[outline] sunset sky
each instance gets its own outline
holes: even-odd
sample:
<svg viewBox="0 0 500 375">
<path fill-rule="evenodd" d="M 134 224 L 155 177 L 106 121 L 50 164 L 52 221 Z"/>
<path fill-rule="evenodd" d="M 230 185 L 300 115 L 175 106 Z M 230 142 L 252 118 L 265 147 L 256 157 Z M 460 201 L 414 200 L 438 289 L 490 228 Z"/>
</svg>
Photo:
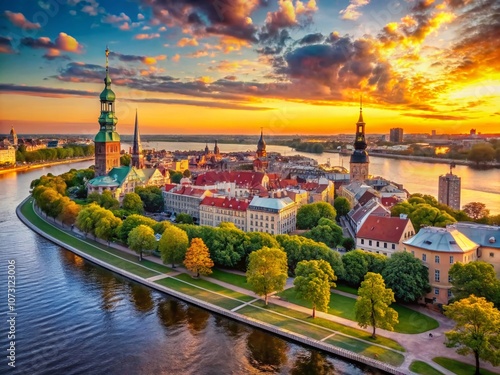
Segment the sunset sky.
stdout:
<svg viewBox="0 0 500 375">
<path fill-rule="evenodd" d="M 79 0 L 19 0 L 2 3 L 0 13 L 0 133 L 8 133 L 13 125 L 18 133 L 70 133 L 93 134 L 98 130 L 99 94 L 103 88 L 106 45 L 110 51 L 110 73 L 117 99 L 118 133 L 131 134 L 137 107 L 142 134 L 256 134 L 262 126 L 267 134 L 330 134 L 354 132 L 359 112 L 359 95 L 363 95 L 364 117 L 367 133 L 388 133 L 391 127 L 402 127 L 408 132 L 468 133 L 472 127 L 483 133 L 500 132 L 500 1 L 496 0 L 136 0 L 122 1 Z"/>
</svg>

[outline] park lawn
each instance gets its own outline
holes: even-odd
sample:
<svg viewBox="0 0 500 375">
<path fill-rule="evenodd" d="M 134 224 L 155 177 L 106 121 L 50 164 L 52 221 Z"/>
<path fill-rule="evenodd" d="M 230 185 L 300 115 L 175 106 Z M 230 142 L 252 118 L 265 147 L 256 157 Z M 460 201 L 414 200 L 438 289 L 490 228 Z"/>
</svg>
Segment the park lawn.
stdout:
<svg viewBox="0 0 500 375">
<path fill-rule="evenodd" d="M 428 364 L 424 362 L 420 361 L 413 361 L 410 365 L 409 369 L 413 372 L 418 374 L 427 375 L 444 375 L 439 371 L 434 368 Z"/>
<path fill-rule="evenodd" d="M 397 341 L 378 335 L 376 339 L 372 338 L 370 333 L 362 330 L 343 325 L 339 323 L 318 317 L 312 319 L 309 314 L 277 305 L 273 304 L 271 299 L 271 303 L 266 307 L 264 301 L 257 301 L 252 303 L 253 306 L 257 306 L 263 308 L 298 319 L 335 331 L 381 345 L 403 352 L 405 351 L 405 348 L 400 345 Z"/>
<path fill-rule="evenodd" d="M 83 252 L 105 262 L 125 270 L 139 276 L 146 278 L 155 276 L 161 273 L 154 270 L 149 270 L 139 263 L 137 259 L 133 260 L 130 260 L 120 254 L 120 256 L 110 253 L 104 251 L 85 241 L 68 234 L 60 229 L 56 228 L 37 216 L 32 207 L 31 204 L 27 203 L 21 209 L 24 216 L 41 230 L 71 246 L 74 247 Z"/>
<path fill-rule="evenodd" d="M 452 372 L 458 375 L 469 375 L 475 373 L 475 366 L 459 361 L 450 358 L 444 357 L 436 357 L 432 360 Z M 483 375 L 499 375 L 500 372 L 492 372 L 488 370 L 484 369 L 480 369 L 480 373 Z"/>
<path fill-rule="evenodd" d="M 358 291 L 359 290 L 355 288 L 347 285 L 336 282 L 336 286 L 334 289 L 347 293 L 354 294 L 352 295 L 357 296 Z"/>
<path fill-rule="evenodd" d="M 438 327 L 439 326 L 438 322 L 434 319 L 418 312 L 396 304 L 391 305 L 398 313 L 399 323 L 394 327 L 394 331 L 396 332 L 412 334 L 421 333 Z M 356 299 L 343 296 L 335 293 L 331 293 L 328 313 L 334 315 L 342 317 L 350 320 L 355 321 L 355 312 L 354 307 Z M 312 307 L 311 303 L 296 296 L 295 288 L 291 288 L 279 293 L 279 296 L 292 303 L 310 308 Z"/>
<path fill-rule="evenodd" d="M 195 286 L 187 284 L 179 279 L 171 277 L 162 279 L 158 280 L 157 279 L 156 283 L 179 292 L 193 297 L 206 302 L 211 303 L 217 306 L 230 310 L 246 302 L 245 301 L 237 300 L 199 288 Z"/>
<path fill-rule="evenodd" d="M 280 315 L 268 310 L 258 308 L 251 305 L 247 305 L 237 311 L 239 313 L 259 321 L 261 321 L 289 331 L 319 340 L 331 334 L 331 332 L 317 325 L 312 325 L 302 321 L 293 319 L 289 317 Z"/>
<path fill-rule="evenodd" d="M 245 276 L 232 273 L 228 272 L 218 269 L 212 269 L 212 273 L 208 277 L 216 279 L 236 286 L 246 289 L 250 290 L 250 287 L 246 280 Z"/>
</svg>

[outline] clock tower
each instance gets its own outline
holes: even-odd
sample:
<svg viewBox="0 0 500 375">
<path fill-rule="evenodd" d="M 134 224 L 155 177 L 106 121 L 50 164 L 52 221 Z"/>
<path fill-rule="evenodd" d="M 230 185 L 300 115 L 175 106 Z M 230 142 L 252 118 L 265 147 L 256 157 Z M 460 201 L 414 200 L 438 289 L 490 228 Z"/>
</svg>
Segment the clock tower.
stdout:
<svg viewBox="0 0 500 375">
<path fill-rule="evenodd" d="M 105 86 L 104 90 L 100 94 L 101 112 L 100 116 L 98 120 L 100 128 L 94 139 L 95 147 L 95 176 L 105 176 L 112 168 L 120 166 L 120 137 L 116 130 L 117 118 L 115 114 L 115 94 L 111 88 L 111 80 L 109 74 L 108 62 L 109 50 L 110 49 L 106 48 L 106 75 L 104 79 Z"/>
<path fill-rule="evenodd" d="M 367 144 L 365 138 L 365 122 L 363 121 L 362 110 L 362 99 L 360 96 L 360 113 L 358 121 L 356 124 L 356 136 L 354 144 L 354 150 L 351 156 L 350 161 L 350 181 L 355 181 L 364 182 L 368 178 L 369 166 L 369 157 L 367 151 L 366 152 Z"/>
</svg>

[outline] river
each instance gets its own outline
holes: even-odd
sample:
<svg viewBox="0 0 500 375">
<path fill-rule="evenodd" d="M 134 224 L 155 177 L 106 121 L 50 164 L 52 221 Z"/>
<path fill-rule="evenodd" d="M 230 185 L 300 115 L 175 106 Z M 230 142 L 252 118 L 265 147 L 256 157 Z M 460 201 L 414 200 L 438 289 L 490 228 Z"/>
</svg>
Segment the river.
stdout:
<svg viewBox="0 0 500 375">
<path fill-rule="evenodd" d="M 370 174 L 374 176 L 381 176 L 389 180 L 400 183 L 411 193 L 431 194 L 437 198 L 438 192 L 438 177 L 449 172 L 449 165 L 440 163 L 433 164 L 414 161 L 392 159 L 374 156 L 370 156 Z M 492 215 L 500 214 L 500 169 L 479 170 L 466 166 L 458 165 L 453 169 L 453 173 L 461 177 L 461 206 L 471 202 L 484 202 Z M 267 152 L 278 152 L 284 155 L 293 155 L 298 154 L 316 159 L 320 163 L 326 163 L 329 159 L 332 166 L 336 165 L 343 166 L 349 169 L 349 156 L 343 156 L 333 153 L 314 154 L 302 152 L 297 152 L 290 148 L 285 146 L 267 145 Z M 143 148 L 155 148 L 159 150 L 163 149 L 171 151 L 180 150 L 201 150 L 205 149 L 205 143 L 148 142 L 143 144 Z M 219 144 L 220 153 L 252 150 L 256 151 L 256 145 L 244 144 Z M 129 145 L 124 144 L 122 148 L 128 150 Z M 213 144 L 209 144 L 209 148 L 213 149 Z"/>
<path fill-rule="evenodd" d="M 68 375 L 73 374 L 202 374 L 257 374 L 261 373 L 286 374 L 376 374 L 380 372 L 296 344 L 206 311 L 133 282 L 93 264 L 46 240 L 25 227 L 16 217 L 15 208 L 29 193 L 29 185 L 32 180 L 50 172 L 56 176 L 70 169 L 69 165 L 60 165 L 21 173 L 11 173 L 0 176 L 0 272 L 1 282 L 0 301 L 3 318 L 0 327 L 0 374 Z M 6 354 L 9 348 L 7 314 L 7 260 L 15 260 L 16 289 L 15 294 L 16 322 L 15 331 L 16 369 L 9 368 Z M 87 168 L 93 162 L 71 164 L 71 168 Z"/>
</svg>

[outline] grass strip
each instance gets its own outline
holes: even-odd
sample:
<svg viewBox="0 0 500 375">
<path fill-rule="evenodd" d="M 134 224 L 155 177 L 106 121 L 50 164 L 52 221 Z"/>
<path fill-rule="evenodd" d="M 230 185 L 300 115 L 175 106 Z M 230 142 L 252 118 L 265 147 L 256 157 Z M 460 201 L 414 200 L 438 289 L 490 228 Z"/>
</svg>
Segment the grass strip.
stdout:
<svg viewBox="0 0 500 375">
<path fill-rule="evenodd" d="M 302 312 L 277 305 L 271 303 L 266 307 L 263 301 L 255 301 L 252 305 L 267 309 L 282 314 L 311 323 L 315 324 L 319 326 L 351 336 L 384 346 L 393 349 L 403 352 L 405 352 L 405 348 L 396 341 L 382 336 L 377 336 L 377 338 L 373 339 L 370 334 L 365 331 L 347 326 L 341 324 L 333 321 L 317 317 L 312 319 L 310 315 Z"/>
<path fill-rule="evenodd" d="M 213 269 L 212 272 L 209 277 L 240 287 L 246 289 L 250 290 L 250 287 L 246 280 L 245 276 L 232 273 L 228 272 L 218 269 Z"/>
<path fill-rule="evenodd" d="M 458 375 L 469 375 L 475 373 L 475 366 L 459 361 L 450 358 L 444 357 L 436 357 L 432 360 L 448 370 Z M 484 369 L 480 369 L 480 374 L 485 375 L 496 375 L 500 374 L 500 373 L 496 372 L 492 372 L 488 370 Z"/>
<path fill-rule="evenodd" d="M 418 374 L 427 375 L 443 375 L 443 373 L 437 370 L 428 364 L 424 362 L 420 361 L 413 361 L 410 365 L 409 367 L 410 371 L 411 371 Z"/>
<path fill-rule="evenodd" d="M 237 300 L 229 298 L 223 295 L 214 293 L 213 292 L 198 288 L 188 284 L 180 280 L 176 278 L 172 277 L 167 278 L 156 281 L 159 284 L 177 291 L 179 292 L 210 303 L 229 310 L 241 305 L 244 301 Z"/>
<path fill-rule="evenodd" d="M 440 324 L 434 319 L 418 312 L 397 304 L 390 305 L 398 312 L 399 323 L 394 328 L 394 332 L 413 334 L 425 332 L 437 328 Z M 354 307 L 356 299 L 333 293 L 331 294 L 328 313 L 336 316 L 355 321 L 355 311 Z M 296 295 L 295 288 L 291 288 L 279 293 L 279 296 L 285 300 L 298 305 L 310 308 L 312 307 L 311 303 L 305 300 L 300 298 Z"/>
</svg>

